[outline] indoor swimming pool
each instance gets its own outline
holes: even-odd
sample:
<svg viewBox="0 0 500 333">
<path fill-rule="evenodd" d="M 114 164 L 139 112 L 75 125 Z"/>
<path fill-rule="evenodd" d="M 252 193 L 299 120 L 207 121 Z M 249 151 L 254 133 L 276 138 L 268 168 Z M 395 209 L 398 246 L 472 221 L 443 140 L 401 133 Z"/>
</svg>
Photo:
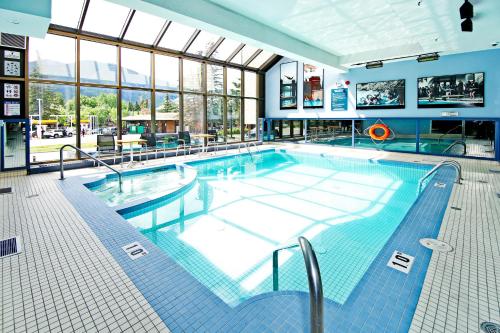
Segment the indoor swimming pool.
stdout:
<svg viewBox="0 0 500 333">
<path fill-rule="evenodd" d="M 316 251 L 322 275 L 325 297 L 343 305 L 417 199 L 417 185 L 419 180 L 432 166 L 399 162 L 341 158 L 324 155 L 313 155 L 272 150 L 260 154 L 229 157 L 189 163 L 198 171 L 196 181 L 184 190 L 153 203 L 129 207 L 119 211 L 127 221 L 228 305 L 235 306 L 253 296 L 272 291 L 272 252 L 277 248 L 295 241 L 301 235 L 309 239 Z M 294 249 L 280 252 L 280 290 L 308 290 L 302 254 Z M 148 172 L 134 176 L 134 180 L 127 180 L 123 191 L 128 193 L 156 191 L 176 176 L 171 172 Z M 90 188 L 105 202 L 114 202 L 129 195 L 109 190 L 110 186 L 105 183 Z"/>
</svg>

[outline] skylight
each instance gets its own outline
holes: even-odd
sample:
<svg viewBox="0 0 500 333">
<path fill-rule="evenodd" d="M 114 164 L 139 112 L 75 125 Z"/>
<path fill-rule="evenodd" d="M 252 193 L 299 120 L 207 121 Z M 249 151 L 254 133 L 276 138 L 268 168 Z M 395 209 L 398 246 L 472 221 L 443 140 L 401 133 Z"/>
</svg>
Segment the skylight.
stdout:
<svg viewBox="0 0 500 333">
<path fill-rule="evenodd" d="M 168 28 L 165 34 L 161 40 L 159 44 L 160 47 L 179 51 L 183 49 L 186 44 L 195 31 L 197 29 L 187 26 L 178 23 L 172 22 Z"/>
<path fill-rule="evenodd" d="M 201 31 L 196 38 L 190 47 L 188 48 L 187 53 L 195 54 L 203 56 L 206 56 L 209 50 L 213 47 L 220 37 L 214 34 L 205 31 Z"/>
<path fill-rule="evenodd" d="M 102 0 L 91 0 L 84 21 L 83 30 L 96 33 L 115 37 L 119 36 L 125 23 L 127 17 L 130 11 L 129 8 Z"/>
<path fill-rule="evenodd" d="M 248 66 L 254 68 L 259 68 L 272 57 L 273 54 L 269 52 L 265 51 L 262 51 L 257 57 L 252 60 Z"/>
<path fill-rule="evenodd" d="M 165 20 L 157 16 L 152 15 L 142 12 L 136 11 L 133 17 L 125 35 L 124 39 L 150 45 L 152 45 L 156 39 L 159 34 L 161 29 L 165 23 Z"/>
<path fill-rule="evenodd" d="M 235 56 L 230 62 L 233 63 L 241 65 L 245 64 L 247 62 L 246 61 L 259 49 L 249 45 L 245 45 L 245 47 L 239 52 Z"/>
<path fill-rule="evenodd" d="M 229 39 L 226 38 L 218 47 L 211 57 L 220 60 L 225 61 L 241 44 L 242 43 Z"/>
<path fill-rule="evenodd" d="M 76 28 L 78 24 L 82 9 L 84 0 L 53 0 L 52 2 L 51 23 L 54 24 L 67 27 Z"/>
</svg>

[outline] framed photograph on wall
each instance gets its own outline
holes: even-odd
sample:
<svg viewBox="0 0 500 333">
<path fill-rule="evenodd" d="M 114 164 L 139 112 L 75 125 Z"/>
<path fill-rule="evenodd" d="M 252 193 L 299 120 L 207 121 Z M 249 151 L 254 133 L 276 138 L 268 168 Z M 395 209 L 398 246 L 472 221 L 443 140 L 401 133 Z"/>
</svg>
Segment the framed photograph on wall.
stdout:
<svg viewBox="0 0 500 333">
<path fill-rule="evenodd" d="M 399 80 L 391 80 L 374 82 L 364 83 L 358 83 L 356 86 L 356 109 L 401 109 L 405 108 L 405 79 Z"/>
<path fill-rule="evenodd" d="M 303 108 L 323 108 L 324 104 L 324 70 L 317 67 L 313 65 L 304 64 L 303 67 L 304 80 L 303 83 Z"/>
<path fill-rule="evenodd" d="M 484 107 L 484 72 L 457 74 L 451 75 L 433 76 L 418 78 L 417 82 L 418 86 L 418 108 L 451 108 L 474 107 Z"/>
<path fill-rule="evenodd" d="M 280 109 L 297 109 L 297 86 L 298 66 L 298 62 L 288 62 L 280 65 Z"/>
</svg>

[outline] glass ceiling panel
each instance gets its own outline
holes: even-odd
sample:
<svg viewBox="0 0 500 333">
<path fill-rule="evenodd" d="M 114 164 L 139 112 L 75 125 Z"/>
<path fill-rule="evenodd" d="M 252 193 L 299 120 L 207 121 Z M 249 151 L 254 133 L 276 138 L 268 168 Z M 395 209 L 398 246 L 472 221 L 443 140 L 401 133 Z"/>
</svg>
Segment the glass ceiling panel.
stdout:
<svg viewBox="0 0 500 333">
<path fill-rule="evenodd" d="M 115 37 L 118 37 L 121 32 L 124 25 L 130 9 L 126 7 L 102 0 L 91 0 L 87 12 L 82 30 Z"/>
<path fill-rule="evenodd" d="M 159 47 L 180 51 L 186 44 L 195 31 L 197 29 L 190 27 L 186 26 L 178 23 L 172 22 L 161 40 L 159 44 Z"/>
<path fill-rule="evenodd" d="M 74 28 L 78 28 L 77 27 L 83 6 L 84 0 L 53 0 L 52 2 L 51 23 L 58 25 Z"/>
<path fill-rule="evenodd" d="M 218 40 L 220 37 L 214 34 L 205 31 L 201 31 L 196 38 L 190 47 L 188 48 L 187 53 L 195 54 L 203 56 L 206 56 L 208 52 Z"/>
<path fill-rule="evenodd" d="M 159 33 L 165 22 L 165 20 L 157 16 L 152 15 L 142 12 L 136 11 L 133 17 L 125 35 L 124 39 L 131 41 L 139 42 L 145 44 L 152 45 L 156 39 Z"/>
<path fill-rule="evenodd" d="M 273 53 L 265 51 L 263 51 L 253 60 L 252 60 L 248 66 L 254 68 L 259 68 L 268 60 L 273 56 Z"/>
<path fill-rule="evenodd" d="M 211 57 L 216 59 L 225 61 L 237 48 L 242 43 L 229 39 L 226 38 L 218 47 Z"/>
<path fill-rule="evenodd" d="M 245 45 L 241 51 L 236 54 L 234 58 L 230 62 L 233 63 L 241 65 L 245 63 L 258 49 L 258 48 L 249 45 Z"/>
</svg>

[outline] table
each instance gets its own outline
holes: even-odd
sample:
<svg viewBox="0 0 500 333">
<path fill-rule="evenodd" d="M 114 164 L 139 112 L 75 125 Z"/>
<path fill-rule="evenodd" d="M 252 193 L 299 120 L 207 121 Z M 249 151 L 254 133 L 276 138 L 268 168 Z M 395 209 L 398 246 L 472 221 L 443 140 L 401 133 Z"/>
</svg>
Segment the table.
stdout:
<svg viewBox="0 0 500 333">
<path fill-rule="evenodd" d="M 133 144 L 136 143 L 146 143 L 147 141 L 148 140 L 140 139 L 123 139 L 121 140 L 117 140 L 116 142 L 120 145 L 129 144 L 130 146 L 130 161 L 127 166 L 128 167 L 129 167 L 133 166 L 134 162 L 134 153 Z"/>
<path fill-rule="evenodd" d="M 204 139 L 216 138 L 215 137 L 215 135 L 209 134 L 192 134 L 191 136 L 194 138 L 202 138 L 202 152 L 206 152 L 207 146 L 206 142 L 208 141 Z"/>
</svg>

